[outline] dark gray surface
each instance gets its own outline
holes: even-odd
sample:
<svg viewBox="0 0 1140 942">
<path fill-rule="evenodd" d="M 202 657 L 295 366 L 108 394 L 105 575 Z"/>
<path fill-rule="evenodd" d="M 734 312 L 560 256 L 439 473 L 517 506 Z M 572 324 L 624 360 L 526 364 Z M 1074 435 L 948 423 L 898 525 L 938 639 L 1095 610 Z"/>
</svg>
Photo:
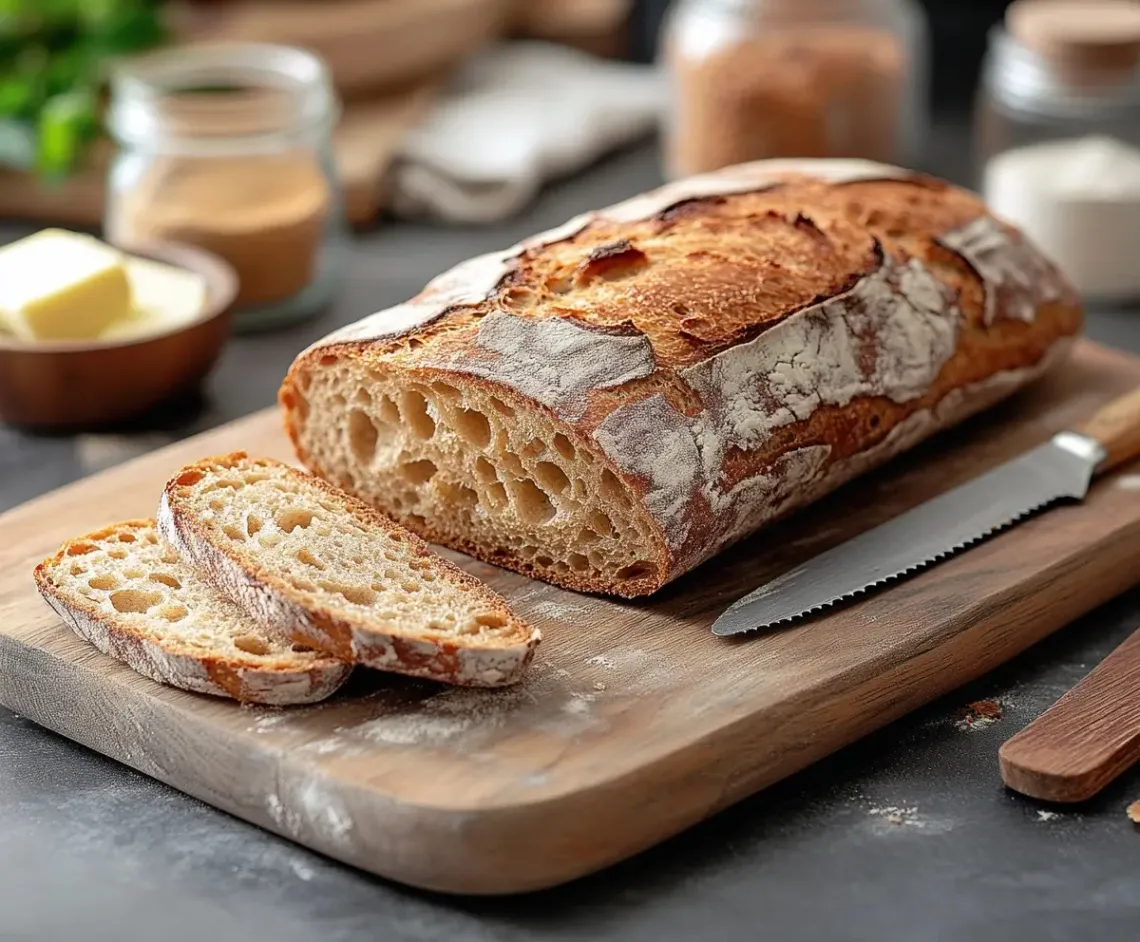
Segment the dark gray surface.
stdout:
<svg viewBox="0 0 1140 942">
<path fill-rule="evenodd" d="M 1003 669 L 634 860 L 565 888 L 514 900 L 456 900 L 409 891 L 346 869 L 204 806 L 0 709 L 0 940 L 227 942 L 240 939 L 335 940 L 697 939 L 862 940 L 1137 939 L 1140 935 L 1140 836 L 1123 815 L 1127 802 L 1140 797 L 1140 774 L 1128 774 L 1095 801 L 1075 809 L 1048 808 L 1003 791 L 995 764 L 998 746 L 1063 693 L 1140 623 L 1140 592 L 1133 592 L 1069 628 Z M 234 340 L 201 401 L 185 403 L 110 436 L 36 438 L 0 428 L 0 510 L 144 448 L 212 426 L 269 404 L 294 352 L 332 326 L 409 296 L 447 265 L 650 186 L 657 180 L 653 151 L 647 147 L 611 159 L 577 180 L 554 187 L 526 217 L 493 229 L 457 230 L 393 224 L 359 241 L 342 301 L 321 321 L 278 333 Z M 1140 313 L 1094 312 L 1088 331 L 1095 338 L 1140 352 Z M 1005 718 L 986 729 L 962 729 L 958 708 L 983 696 L 1000 698 Z M 945 131 L 933 141 L 931 168 L 960 178 L 961 136 Z M 20 231 L 0 226 L 0 241 Z"/>
</svg>

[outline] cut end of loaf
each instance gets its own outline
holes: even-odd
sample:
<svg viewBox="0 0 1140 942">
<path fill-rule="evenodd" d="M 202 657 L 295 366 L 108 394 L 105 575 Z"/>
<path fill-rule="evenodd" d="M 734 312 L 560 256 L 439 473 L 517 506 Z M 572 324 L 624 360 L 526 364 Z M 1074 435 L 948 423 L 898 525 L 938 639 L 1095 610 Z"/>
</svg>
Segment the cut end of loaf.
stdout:
<svg viewBox="0 0 1140 942">
<path fill-rule="evenodd" d="M 168 483 L 159 516 L 163 535 L 208 574 L 211 581 L 254 618 L 287 626 L 292 635 L 337 657 L 374 668 L 471 686 L 500 686 L 516 682 L 531 659 L 540 634 L 511 613 L 505 602 L 475 579 L 432 553 L 419 538 L 317 478 L 275 461 L 236 454 L 207 459 L 183 469 Z"/>
<path fill-rule="evenodd" d="M 484 382 L 452 382 L 445 372 L 419 383 L 349 358 L 322 358 L 320 363 L 298 362 L 281 392 L 291 434 L 300 455 L 315 472 L 388 513 L 429 540 L 460 548 L 472 555 L 578 591 L 599 591 L 631 597 L 650 593 L 665 583 L 664 553 L 654 527 L 595 443 L 581 438 L 520 397 Z M 345 416 L 344 421 L 308 423 L 309 413 Z"/>
</svg>

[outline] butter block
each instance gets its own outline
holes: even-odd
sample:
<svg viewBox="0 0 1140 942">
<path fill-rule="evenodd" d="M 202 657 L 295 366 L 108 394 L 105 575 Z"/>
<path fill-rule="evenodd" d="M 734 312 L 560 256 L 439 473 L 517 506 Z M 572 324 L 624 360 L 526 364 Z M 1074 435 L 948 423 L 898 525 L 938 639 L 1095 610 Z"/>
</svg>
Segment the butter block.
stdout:
<svg viewBox="0 0 1140 942">
<path fill-rule="evenodd" d="M 128 315 L 131 309 L 131 291 L 122 254 L 93 237 L 58 229 L 47 229 L 0 249 L 0 320 L 11 333 L 24 340 L 95 339 L 113 322 Z"/>
<path fill-rule="evenodd" d="M 99 338 L 109 340 L 121 340 L 177 330 L 195 320 L 205 310 L 208 290 L 206 279 L 198 273 L 148 259 L 127 256 L 125 264 L 132 300 L 131 310 L 127 315 L 113 322 L 102 331 Z"/>
</svg>

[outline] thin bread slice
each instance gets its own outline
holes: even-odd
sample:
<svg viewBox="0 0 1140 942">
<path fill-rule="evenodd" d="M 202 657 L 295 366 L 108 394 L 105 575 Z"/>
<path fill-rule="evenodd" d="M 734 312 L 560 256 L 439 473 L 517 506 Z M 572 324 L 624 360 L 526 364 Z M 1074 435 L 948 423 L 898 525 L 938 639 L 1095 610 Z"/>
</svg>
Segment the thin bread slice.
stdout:
<svg viewBox="0 0 1140 942">
<path fill-rule="evenodd" d="M 272 626 L 288 626 L 291 638 L 340 658 L 374 668 L 468 686 L 503 686 L 519 680 L 541 635 L 511 612 L 504 600 L 471 576 L 434 554 L 423 541 L 363 503 L 313 476 L 271 459 L 254 459 L 240 452 L 200 461 L 181 470 L 165 487 L 159 514 L 160 534 L 213 584 L 259 622 Z"/>
<path fill-rule="evenodd" d="M 153 520 L 130 520 L 65 543 L 56 554 L 40 563 L 33 572 L 37 587 L 51 608 L 81 637 L 146 677 L 186 690 L 274 706 L 314 703 L 334 693 L 350 675 L 352 666 L 284 641 L 258 624 L 206 583 L 159 539 Z"/>
</svg>

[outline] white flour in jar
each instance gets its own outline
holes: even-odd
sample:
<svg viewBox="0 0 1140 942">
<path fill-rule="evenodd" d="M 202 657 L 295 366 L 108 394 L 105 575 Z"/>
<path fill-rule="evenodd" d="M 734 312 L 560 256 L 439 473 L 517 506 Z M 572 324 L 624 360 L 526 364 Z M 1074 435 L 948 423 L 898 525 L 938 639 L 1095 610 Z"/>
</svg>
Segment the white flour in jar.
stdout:
<svg viewBox="0 0 1140 942">
<path fill-rule="evenodd" d="M 1091 136 L 1082 138 L 1036 144 L 1003 152 L 989 160 L 984 173 L 984 197 L 994 213 L 1022 228 L 1065 272 L 1084 296 L 1102 300 L 1140 299 L 1140 150 L 1111 137 Z"/>
</svg>

